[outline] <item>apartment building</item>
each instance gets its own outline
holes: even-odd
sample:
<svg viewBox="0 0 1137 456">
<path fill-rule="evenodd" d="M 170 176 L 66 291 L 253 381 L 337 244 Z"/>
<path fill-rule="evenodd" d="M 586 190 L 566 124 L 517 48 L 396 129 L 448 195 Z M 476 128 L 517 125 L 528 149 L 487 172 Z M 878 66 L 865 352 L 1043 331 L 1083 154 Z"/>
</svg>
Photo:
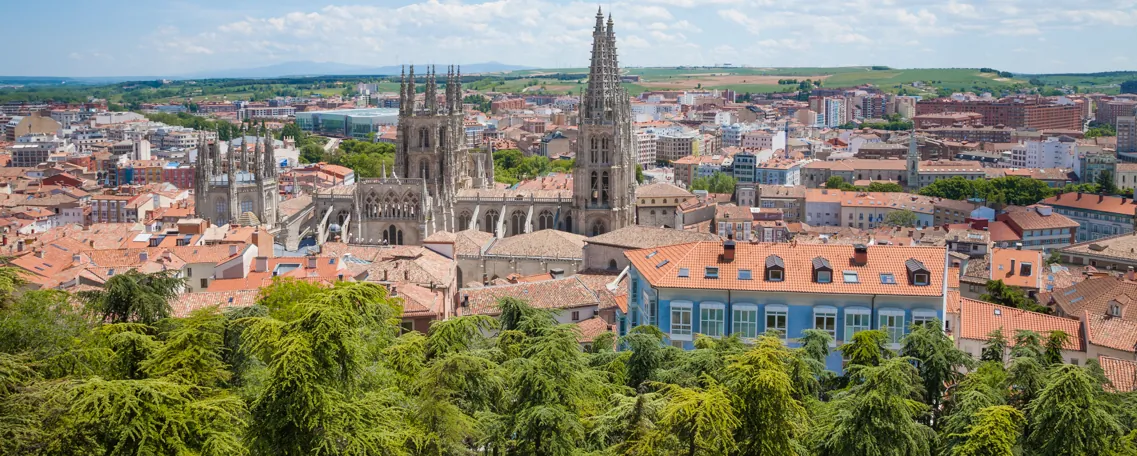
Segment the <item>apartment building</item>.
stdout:
<svg viewBox="0 0 1137 456">
<path fill-rule="evenodd" d="M 1060 129 L 1081 130 L 1082 126 L 1081 108 L 1074 103 L 1062 104 L 1039 97 L 1021 97 L 996 100 L 964 100 L 940 99 L 922 100 L 916 103 L 916 115 L 951 112 L 973 112 L 982 115 L 984 125 L 1001 125 L 1012 128 L 1031 128 L 1041 130 L 1055 130 Z"/>
<path fill-rule="evenodd" d="M 689 156 L 697 156 L 702 154 L 703 148 L 703 135 L 696 131 L 689 132 L 661 132 L 657 133 L 656 147 L 656 159 L 660 162 L 671 162 Z"/>
<path fill-rule="evenodd" d="M 1137 201 L 1123 197 L 1079 193 L 1062 193 L 1044 200 L 1040 203 L 1053 208 L 1055 213 L 1063 215 L 1078 223 L 1079 227 L 1077 231 L 1076 242 L 1084 242 L 1133 232 L 1137 218 Z"/>
<path fill-rule="evenodd" d="M 620 324 L 621 335 L 637 325 L 654 325 L 662 330 L 671 345 L 692 350 L 696 334 L 714 337 L 737 335 L 745 340 L 775 332 L 792 344 L 809 328 L 828 332 L 839 347 L 862 330 L 883 330 L 888 348 L 899 348 L 900 341 L 913 325 L 943 319 L 947 256 L 945 248 L 884 246 L 760 244 L 725 242 L 699 242 L 625 252 L 630 264 L 627 320 Z M 825 360 L 826 368 L 840 373 L 843 365 L 839 350 L 833 350 Z"/>
</svg>

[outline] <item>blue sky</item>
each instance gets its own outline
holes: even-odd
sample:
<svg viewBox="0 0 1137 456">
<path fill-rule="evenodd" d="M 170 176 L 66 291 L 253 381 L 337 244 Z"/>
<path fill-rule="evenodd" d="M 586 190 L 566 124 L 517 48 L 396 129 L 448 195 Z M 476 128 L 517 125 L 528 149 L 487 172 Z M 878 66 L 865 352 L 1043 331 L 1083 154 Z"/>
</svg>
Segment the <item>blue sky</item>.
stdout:
<svg viewBox="0 0 1137 456">
<path fill-rule="evenodd" d="M 170 75 L 259 66 L 304 60 L 380 66 L 404 63 L 470 63 L 490 61 L 541 67 L 579 67 L 587 64 L 596 3 L 555 0 L 403 0 L 327 4 L 290 0 L 257 0 L 131 1 L 6 1 L 3 34 L 8 37 L 0 75 L 101 76 Z M 598 4 L 614 14 L 622 66 L 704 65 L 727 62 L 738 65 L 796 66 L 887 65 L 895 67 L 990 67 L 1018 72 L 1083 72 L 1137 69 L 1137 0 L 626 0 Z"/>
</svg>

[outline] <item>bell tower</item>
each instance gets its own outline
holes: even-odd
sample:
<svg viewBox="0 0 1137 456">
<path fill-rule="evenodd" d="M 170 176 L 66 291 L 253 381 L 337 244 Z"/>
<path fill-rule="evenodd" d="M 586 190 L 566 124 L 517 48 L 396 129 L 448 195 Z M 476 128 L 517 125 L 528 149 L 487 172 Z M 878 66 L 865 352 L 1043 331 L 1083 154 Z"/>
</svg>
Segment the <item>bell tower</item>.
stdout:
<svg viewBox="0 0 1137 456">
<path fill-rule="evenodd" d="M 576 159 L 573 171 L 573 206 L 572 215 L 565 228 L 575 233 L 593 236 L 634 224 L 635 159 L 631 127 L 631 112 L 629 95 L 620 82 L 613 22 L 610 15 L 605 25 L 603 11 L 597 10 L 594 38 L 588 84 L 580 105 L 580 139 L 577 143 Z"/>
</svg>

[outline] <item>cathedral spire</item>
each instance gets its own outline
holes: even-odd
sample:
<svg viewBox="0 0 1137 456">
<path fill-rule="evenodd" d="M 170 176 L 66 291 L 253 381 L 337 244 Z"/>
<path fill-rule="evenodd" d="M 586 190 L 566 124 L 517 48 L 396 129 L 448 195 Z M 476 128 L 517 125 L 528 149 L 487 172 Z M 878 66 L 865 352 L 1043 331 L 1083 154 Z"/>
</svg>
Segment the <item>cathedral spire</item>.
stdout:
<svg viewBox="0 0 1137 456">
<path fill-rule="evenodd" d="M 276 172 L 277 168 L 274 145 L 274 140 L 270 132 L 265 147 L 265 153 L 263 167 L 264 165 L 264 176 L 267 178 L 272 178 L 276 177 Z"/>
<path fill-rule="evenodd" d="M 406 66 L 404 65 L 401 72 L 400 87 L 399 97 L 400 105 L 400 113 L 405 115 L 407 108 L 407 103 L 406 99 L 407 89 Z"/>
<path fill-rule="evenodd" d="M 407 111 L 408 115 L 413 115 L 415 110 L 415 102 L 416 90 L 415 85 L 414 64 L 410 65 L 408 86 L 407 103 Z"/>
</svg>

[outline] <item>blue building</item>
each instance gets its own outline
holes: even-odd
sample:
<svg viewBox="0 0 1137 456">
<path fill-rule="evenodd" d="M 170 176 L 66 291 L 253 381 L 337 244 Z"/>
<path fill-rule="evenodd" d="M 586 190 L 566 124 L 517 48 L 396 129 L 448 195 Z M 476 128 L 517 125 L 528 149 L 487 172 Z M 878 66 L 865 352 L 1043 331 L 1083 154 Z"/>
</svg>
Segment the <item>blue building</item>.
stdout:
<svg viewBox="0 0 1137 456">
<path fill-rule="evenodd" d="M 691 349 L 696 334 L 719 337 L 738 333 L 745 339 L 776 331 L 793 347 L 806 329 L 819 329 L 831 333 L 835 349 L 861 330 L 882 329 L 890 336 L 888 342 L 895 350 L 911 325 L 944 319 L 946 292 L 947 250 L 935 247 L 767 244 L 735 243 L 730 241 L 691 243 L 625 252 L 630 262 L 628 310 L 620 327 L 621 334 L 637 325 L 657 325 L 674 346 Z M 826 361 L 827 369 L 842 372 L 841 352 L 833 350 Z"/>
</svg>

